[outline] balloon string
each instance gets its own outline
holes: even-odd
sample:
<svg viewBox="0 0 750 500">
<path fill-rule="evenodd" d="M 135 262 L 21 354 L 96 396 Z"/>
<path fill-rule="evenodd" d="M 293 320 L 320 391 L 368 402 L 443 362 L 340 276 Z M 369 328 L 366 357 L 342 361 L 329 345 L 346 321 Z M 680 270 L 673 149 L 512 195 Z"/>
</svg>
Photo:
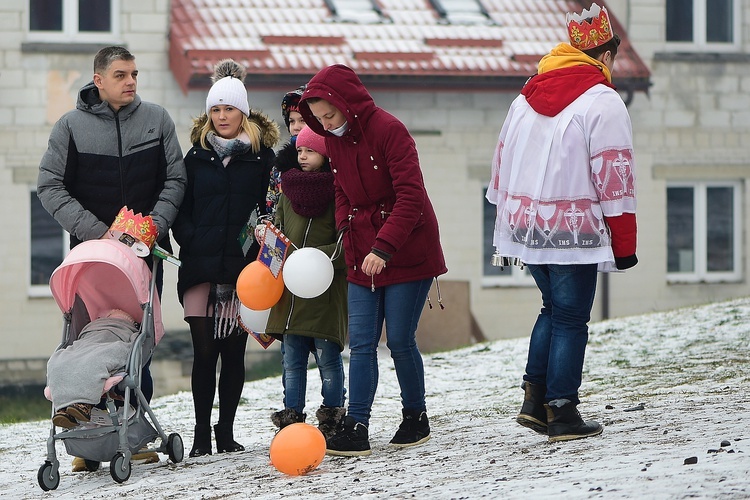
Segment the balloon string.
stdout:
<svg viewBox="0 0 750 500">
<path fill-rule="evenodd" d="M 341 231 L 338 236 L 335 248 L 330 260 L 333 261 L 339 256 L 343 248 L 343 242 L 342 244 L 343 235 L 343 231 Z"/>
</svg>

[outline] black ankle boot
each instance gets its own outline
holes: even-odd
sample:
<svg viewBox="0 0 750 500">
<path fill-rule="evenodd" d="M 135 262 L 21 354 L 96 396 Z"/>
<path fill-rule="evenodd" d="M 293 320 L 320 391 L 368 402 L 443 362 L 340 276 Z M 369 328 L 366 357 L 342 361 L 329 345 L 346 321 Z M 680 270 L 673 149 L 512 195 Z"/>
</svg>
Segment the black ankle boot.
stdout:
<svg viewBox="0 0 750 500">
<path fill-rule="evenodd" d="M 211 440 L 211 428 L 209 424 L 197 424 L 194 429 L 194 441 L 193 446 L 189 454 L 189 457 L 197 457 L 205 455 L 212 455 Z"/>
<path fill-rule="evenodd" d="M 422 410 L 412 410 L 402 409 L 403 420 L 398 430 L 390 442 L 391 445 L 402 448 L 419 445 L 430 439 L 430 429 L 426 411 Z"/>
<path fill-rule="evenodd" d="M 351 416 L 346 416 L 342 421 L 333 436 L 326 440 L 326 454 L 337 456 L 366 456 L 371 454 L 369 439 L 368 429 L 363 423 L 355 421 Z"/>
<path fill-rule="evenodd" d="M 576 407 L 577 405 L 566 399 L 552 400 L 545 407 L 547 411 L 548 431 L 548 438 L 549 442 L 555 442 L 579 439 L 594 436 L 602 433 L 603 429 L 599 423 L 594 421 L 585 422 L 581 417 Z"/>
<path fill-rule="evenodd" d="M 244 451 L 245 447 L 234 441 L 233 434 L 233 425 L 230 423 L 219 423 L 214 426 L 214 430 L 217 446 L 217 453 Z"/>
<path fill-rule="evenodd" d="M 539 433 L 547 434 L 548 430 L 547 417 L 547 412 L 544 403 L 544 399 L 546 392 L 546 386 L 531 383 L 527 381 L 523 381 L 521 388 L 525 391 L 524 401 L 521 410 L 516 418 L 516 422 Z"/>
</svg>

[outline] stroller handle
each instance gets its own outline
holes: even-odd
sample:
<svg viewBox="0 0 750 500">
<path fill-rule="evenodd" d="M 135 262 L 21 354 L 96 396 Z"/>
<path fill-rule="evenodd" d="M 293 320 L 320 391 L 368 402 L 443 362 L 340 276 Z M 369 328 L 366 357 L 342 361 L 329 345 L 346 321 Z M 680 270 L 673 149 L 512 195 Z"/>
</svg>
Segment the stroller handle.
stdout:
<svg viewBox="0 0 750 500">
<path fill-rule="evenodd" d="M 153 256 L 177 266 L 177 267 L 181 267 L 181 261 L 175 256 L 171 253 L 161 247 L 157 244 L 154 244 L 151 252 Z"/>
</svg>

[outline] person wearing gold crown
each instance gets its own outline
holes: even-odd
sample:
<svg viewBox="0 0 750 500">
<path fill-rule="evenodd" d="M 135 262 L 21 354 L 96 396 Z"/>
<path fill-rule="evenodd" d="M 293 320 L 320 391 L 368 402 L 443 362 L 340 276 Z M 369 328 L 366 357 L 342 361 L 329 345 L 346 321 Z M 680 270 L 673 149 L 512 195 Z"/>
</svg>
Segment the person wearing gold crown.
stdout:
<svg viewBox="0 0 750 500">
<path fill-rule="evenodd" d="M 182 263 L 179 271 L 177 288 L 179 300 L 184 305 L 184 317 L 190 328 L 194 357 L 191 380 L 195 414 L 194 442 L 189 454 L 190 458 L 212 454 L 211 433 L 211 416 L 217 387 L 216 372 L 219 357 L 221 361 L 218 385 L 219 405 L 218 423 L 213 427 L 217 452 L 235 452 L 245 450 L 243 446 L 234 440 L 233 425 L 245 380 L 245 351 L 248 335 L 238 323 L 240 303 L 236 293 L 236 285 L 239 274 L 258 255 L 259 247 L 256 241 L 245 250 L 237 237 L 246 230 L 246 223 L 253 212 L 265 212 L 266 197 L 274 155 L 273 148 L 281 137 L 278 125 L 261 112 L 250 109 L 244 81 L 246 70 L 231 58 L 216 63 L 212 77 L 212 85 L 205 100 L 205 112 L 194 120 L 190 136 L 193 146 L 185 157 L 189 185 L 172 230 L 180 249 L 179 257 Z"/>
<path fill-rule="evenodd" d="M 577 410 L 591 309 L 593 304 L 598 273 L 628 269 L 636 264 L 635 172 L 631 122 L 625 105 L 611 82 L 620 39 L 613 31 L 606 8 L 593 4 L 589 10 L 567 16 L 569 43 L 558 44 L 538 63 L 538 73 L 528 80 L 508 111 L 496 148 L 487 199 L 498 207 L 494 236 L 495 254 L 527 265 L 542 295 L 542 308 L 532 330 L 522 387 L 526 394 L 516 422 L 548 436 L 550 443 L 599 435 L 603 427 L 595 421 L 584 421 Z"/>
</svg>

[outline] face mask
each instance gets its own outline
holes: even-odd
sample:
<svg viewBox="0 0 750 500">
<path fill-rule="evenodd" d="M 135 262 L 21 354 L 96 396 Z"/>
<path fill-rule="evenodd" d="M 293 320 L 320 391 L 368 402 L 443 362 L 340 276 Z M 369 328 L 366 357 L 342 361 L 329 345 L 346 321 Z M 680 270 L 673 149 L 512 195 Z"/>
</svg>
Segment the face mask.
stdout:
<svg viewBox="0 0 750 500">
<path fill-rule="evenodd" d="M 344 122 L 341 126 L 335 129 L 329 130 L 329 132 L 338 137 L 342 137 L 348 130 L 348 122 Z"/>
</svg>

